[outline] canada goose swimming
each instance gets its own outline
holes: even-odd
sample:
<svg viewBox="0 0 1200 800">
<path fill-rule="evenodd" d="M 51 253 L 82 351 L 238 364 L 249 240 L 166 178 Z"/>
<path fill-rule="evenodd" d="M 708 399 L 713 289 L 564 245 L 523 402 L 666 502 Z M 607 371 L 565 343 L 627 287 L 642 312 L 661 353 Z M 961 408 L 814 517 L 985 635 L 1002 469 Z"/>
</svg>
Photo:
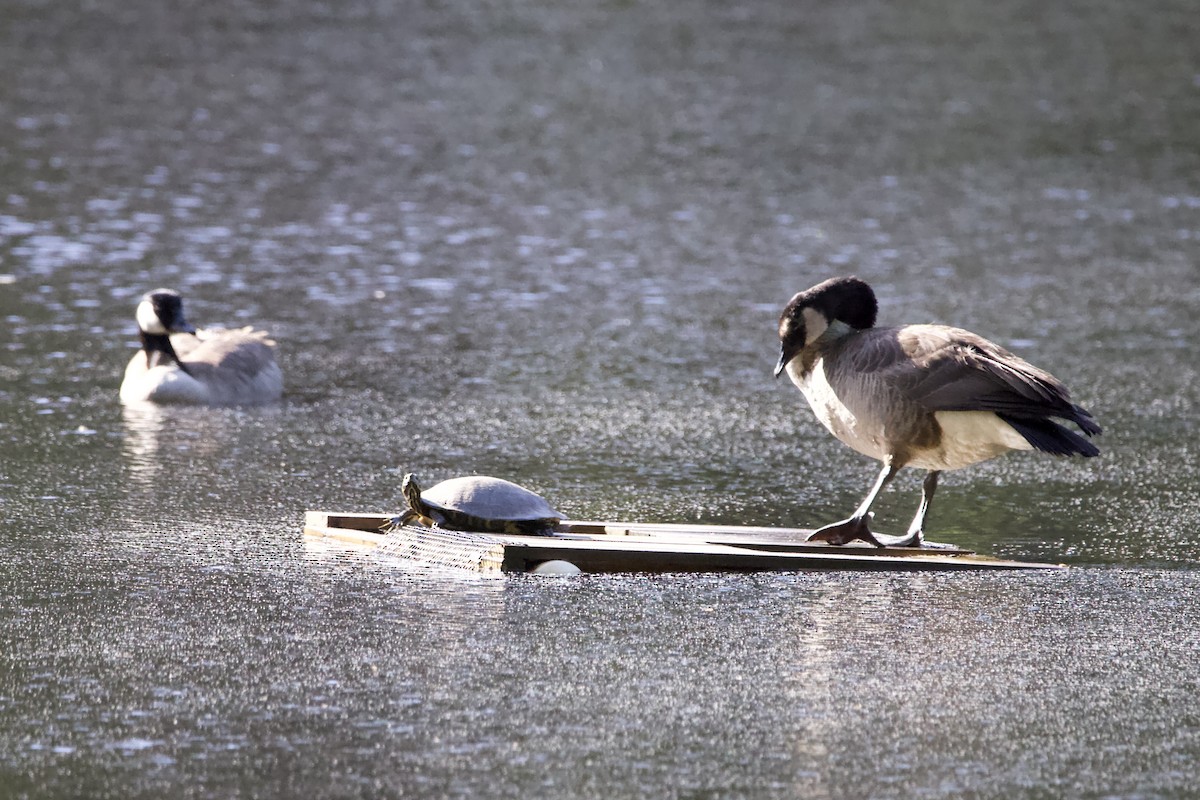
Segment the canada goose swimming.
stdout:
<svg viewBox="0 0 1200 800">
<path fill-rule="evenodd" d="M 121 401 L 128 403 L 142 402 L 226 405 L 263 403 L 278 399 L 282 393 L 282 375 L 273 355 L 274 344 L 265 333 L 247 328 L 236 330 L 197 331 L 185 318 L 180 294 L 168 289 L 158 289 L 145 295 L 138 306 L 136 315 L 142 347 L 128 364 L 120 391 Z"/>
<path fill-rule="evenodd" d="M 1015 450 L 1035 449 L 1056 455 L 1098 456 L 1099 449 L 1083 437 L 1055 422 L 1055 418 L 1075 423 L 1088 437 L 1102 432 L 1088 412 L 1072 402 L 1062 382 L 988 340 L 966 330 L 936 324 L 875 328 L 877 301 L 871 287 L 855 277 L 832 278 L 792 297 L 779 319 L 780 356 L 774 371 L 776 377 L 786 369 L 822 424 L 839 440 L 860 452 L 883 462 L 883 468 L 870 492 L 850 518 L 820 528 L 808 538 L 841 545 L 859 539 L 878 545 L 915 546 L 922 544 L 925 520 L 941 471 L 961 468 Z M 905 536 L 880 537 L 869 531 L 870 507 L 878 495 L 905 465 L 928 470 L 918 510 Z"/>
</svg>

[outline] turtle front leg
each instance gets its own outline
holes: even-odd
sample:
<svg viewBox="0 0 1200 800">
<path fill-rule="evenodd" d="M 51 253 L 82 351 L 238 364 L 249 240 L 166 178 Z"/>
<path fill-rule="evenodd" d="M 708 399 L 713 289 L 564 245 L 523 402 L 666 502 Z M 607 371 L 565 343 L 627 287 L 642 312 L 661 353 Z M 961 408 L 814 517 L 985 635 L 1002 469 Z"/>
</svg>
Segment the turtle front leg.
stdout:
<svg viewBox="0 0 1200 800">
<path fill-rule="evenodd" d="M 390 529 L 407 525 L 413 525 L 425 527 L 435 527 L 437 523 L 433 518 L 421 514 L 410 509 L 402 514 L 390 518 L 388 522 L 381 526 L 380 529 Z"/>
</svg>

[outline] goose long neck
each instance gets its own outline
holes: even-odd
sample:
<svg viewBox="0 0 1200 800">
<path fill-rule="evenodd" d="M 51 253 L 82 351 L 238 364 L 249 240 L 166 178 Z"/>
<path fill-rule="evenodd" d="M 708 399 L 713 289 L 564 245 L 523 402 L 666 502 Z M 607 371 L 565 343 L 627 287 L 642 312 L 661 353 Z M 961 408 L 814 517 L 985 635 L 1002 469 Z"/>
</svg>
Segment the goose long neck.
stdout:
<svg viewBox="0 0 1200 800">
<path fill-rule="evenodd" d="M 845 323 L 837 320 L 832 320 L 824 330 L 807 344 L 789 367 L 789 371 L 795 379 L 805 379 L 810 376 L 818 360 L 824 357 L 844 343 L 847 338 L 852 336 L 860 331 Z"/>
<path fill-rule="evenodd" d="M 160 364 L 173 364 L 185 373 L 190 375 L 191 373 L 179 358 L 171 343 L 169 334 L 157 334 L 149 333 L 143 330 L 139 332 L 143 351 L 147 354 L 147 368 L 152 368 Z"/>
<path fill-rule="evenodd" d="M 848 324 L 839 320 L 835 319 L 830 321 L 827 327 L 813 343 L 818 349 L 825 349 L 858 331 Z"/>
</svg>

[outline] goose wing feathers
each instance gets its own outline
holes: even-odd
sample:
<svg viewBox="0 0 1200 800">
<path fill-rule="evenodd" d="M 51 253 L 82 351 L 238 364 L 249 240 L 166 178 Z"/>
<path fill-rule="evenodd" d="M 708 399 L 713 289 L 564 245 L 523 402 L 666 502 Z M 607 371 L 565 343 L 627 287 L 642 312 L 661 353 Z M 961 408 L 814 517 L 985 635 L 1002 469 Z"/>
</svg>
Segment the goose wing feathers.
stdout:
<svg viewBox="0 0 1200 800">
<path fill-rule="evenodd" d="M 172 335 L 171 342 L 181 360 L 187 361 L 190 369 L 194 362 L 207 364 L 224 369 L 252 372 L 266 363 L 274 360 L 275 343 L 266 332 L 247 327 L 233 330 L 217 329 L 199 330 L 196 335 L 180 334 Z"/>
<path fill-rule="evenodd" d="M 1101 431 L 1088 413 L 1071 401 L 1066 387 L 1053 376 L 984 338 L 963 329 L 936 325 L 911 325 L 900 328 L 881 328 L 862 332 L 854 352 L 855 369 L 877 373 L 905 397 L 928 411 L 989 411 L 1017 418 L 1040 419 L 1055 417 L 1073 421 L 1090 435 Z"/>
<path fill-rule="evenodd" d="M 172 345 L 192 376 L 208 388 L 213 403 L 255 402 L 277 398 L 282 390 L 282 377 L 274 356 L 274 343 L 265 332 L 245 328 L 238 330 L 214 330 L 200 331 L 196 336 L 172 335 Z"/>
</svg>

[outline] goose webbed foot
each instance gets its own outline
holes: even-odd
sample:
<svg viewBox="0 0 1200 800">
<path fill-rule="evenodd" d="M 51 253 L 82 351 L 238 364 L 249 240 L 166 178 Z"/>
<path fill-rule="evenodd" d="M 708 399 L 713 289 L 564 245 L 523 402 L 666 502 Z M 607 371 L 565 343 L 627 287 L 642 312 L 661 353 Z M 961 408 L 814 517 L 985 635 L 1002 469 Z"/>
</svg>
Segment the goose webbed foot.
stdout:
<svg viewBox="0 0 1200 800">
<path fill-rule="evenodd" d="M 823 541 L 833 545 L 841 546 L 857 540 L 864 541 L 877 547 L 883 547 L 887 546 L 868 528 L 872 513 L 865 516 L 853 517 L 824 526 L 813 533 L 808 537 L 807 541 Z"/>
<path fill-rule="evenodd" d="M 911 532 L 898 536 L 879 534 L 874 534 L 880 546 L 893 547 L 921 547 L 926 546 L 921 531 Z"/>
<path fill-rule="evenodd" d="M 891 547 L 920 547 L 924 545 L 922 530 L 912 531 L 900 536 L 873 533 L 869 528 L 869 522 L 873 514 L 863 517 L 853 517 L 822 527 L 809 536 L 807 541 L 821 541 L 840 546 L 858 540 L 866 542 L 880 548 Z"/>
</svg>

